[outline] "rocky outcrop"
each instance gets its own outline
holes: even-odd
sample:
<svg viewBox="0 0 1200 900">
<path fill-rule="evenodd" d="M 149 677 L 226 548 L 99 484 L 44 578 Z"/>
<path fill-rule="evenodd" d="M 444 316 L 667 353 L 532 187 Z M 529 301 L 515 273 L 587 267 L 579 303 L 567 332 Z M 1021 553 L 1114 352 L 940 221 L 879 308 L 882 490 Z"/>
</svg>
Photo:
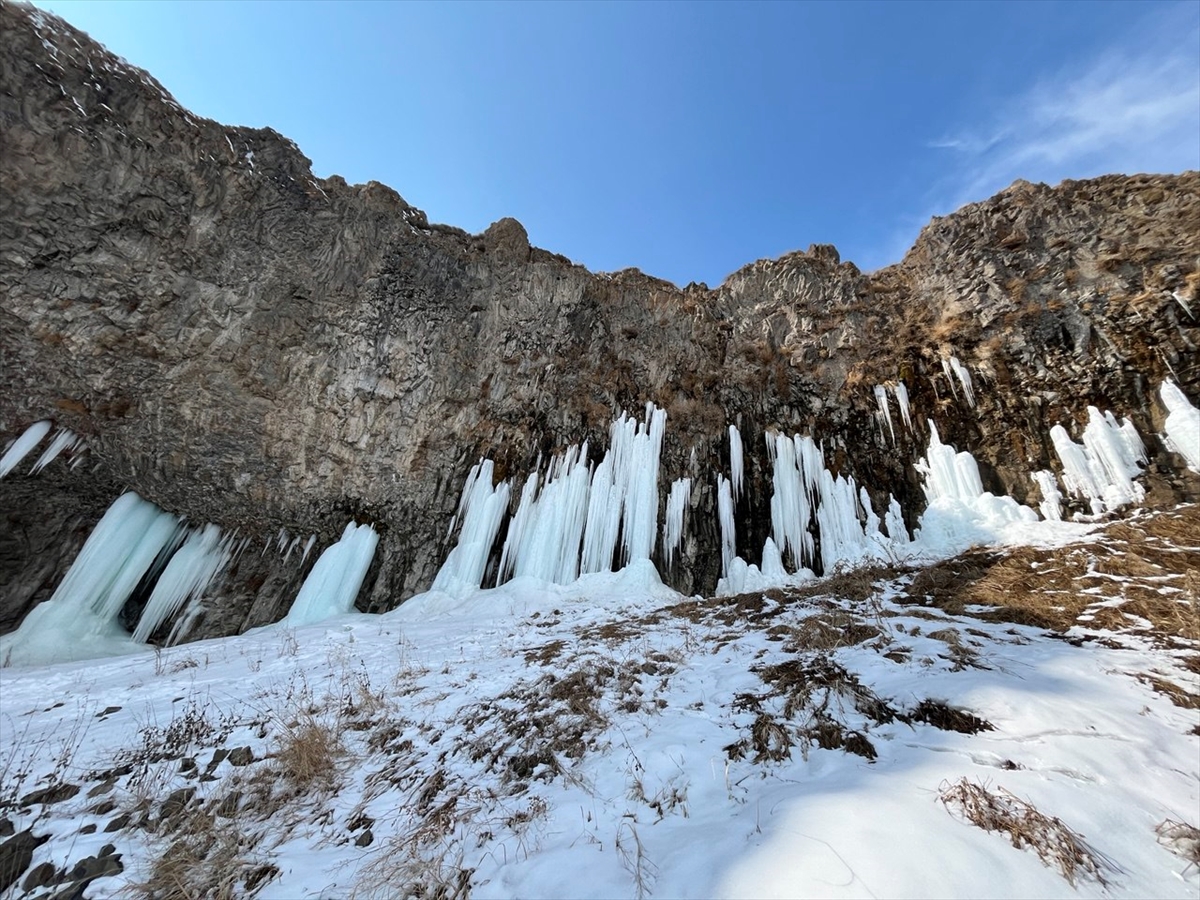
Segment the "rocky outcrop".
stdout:
<svg viewBox="0 0 1200 900">
<path fill-rule="evenodd" d="M 982 462 L 990 488 L 1032 500 L 1031 470 L 1056 467 L 1048 429 L 1081 420 L 1089 403 L 1131 417 L 1144 436 L 1161 430 L 1163 412 L 1150 389 L 1169 374 L 1192 399 L 1200 393 L 1196 348 L 1200 335 L 1200 175 L 1109 177 L 1051 187 L 1023 183 L 928 225 L 901 264 L 866 275 L 827 245 L 747 265 L 715 289 L 676 286 L 633 270 L 599 275 L 531 245 L 519 222 L 504 218 L 479 236 L 432 223 L 387 186 L 316 178 L 296 145 L 269 129 L 231 127 L 190 115 L 155 82 L 48 13 L 0 3 L 0 78 L 0 434 L 10 436 L 46 417 L 86 438 L 86 462 L 0 480 L 0 631 L 53 589 L 90 525 L 117 494 L 131 488 L 170 511 L 271 544 L 281 532 L 332 542 L 349 519 L 375 523 L 382 540 L 358 604 L 371 611 L 390 608 L 429 584 L 447 549 L 446 529 L 470 464 L 484 454 L 496 460 L 500 477 L 522 474 L 547 455 L 585 437 L 602 448 L 613 414 L 652 401 L 669 413 L 661 483 L 688 474 L 696 479 L 689 536 L 668 577 L 686 592 L 711 590 L 720 567 L 712 472 L 729 469 L 725 426 L 736 423 L 747 438 L 747 491 L 737 510 L 740 545 L 752 560 L 769 526 L 765 429 L 795 430 L 825 441 L 832 464 L 869 486 L 878 505 L 894 492 L 912 517 L 923 503 L 911 464 L 927 440 L 926 418 Z M 304 573 L 298 557 L 244 554 L 197 634 L 229 633 L 282 616 Z M 892 437 L 878 427 L 874 385 L 905 383 L 918 428 Z M 1155 444 L 1149 479 L 1159 501 L 1197 495 L 1197 481 Z M 959 357 L 976 379 L 977 406 L 959 400 L 941 361 Z"/>
</svg>

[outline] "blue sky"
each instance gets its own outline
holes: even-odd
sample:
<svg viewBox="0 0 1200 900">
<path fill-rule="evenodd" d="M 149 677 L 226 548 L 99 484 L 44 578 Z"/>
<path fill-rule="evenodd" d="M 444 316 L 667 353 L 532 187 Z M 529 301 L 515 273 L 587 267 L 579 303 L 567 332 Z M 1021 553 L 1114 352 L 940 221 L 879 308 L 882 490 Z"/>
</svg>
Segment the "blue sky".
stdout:
<svg viewBox="0 0 1200 900">
<path fill-rule="evenodd" d="M 899 259 L 929 218 L 990 195 L 1018 177 L 1051 183 L 1115 171 L 1174 172 L 1200 167 L 1200 2 L 805 3 L 515 3 L 127 2 L 44 0 L 39 2 L 155 76 L 185 107 L 225 123 L 274 128 L 298 142 L 319 175 L 386 182 L 433 219 L 477 232 L 506 214 L 521 219 L 534 243 L 603 272 L 632 266 L 679 283 L 717 283 L 739 266 L 817 242 L 833 244 L 867 271 Z"/>
</svg>

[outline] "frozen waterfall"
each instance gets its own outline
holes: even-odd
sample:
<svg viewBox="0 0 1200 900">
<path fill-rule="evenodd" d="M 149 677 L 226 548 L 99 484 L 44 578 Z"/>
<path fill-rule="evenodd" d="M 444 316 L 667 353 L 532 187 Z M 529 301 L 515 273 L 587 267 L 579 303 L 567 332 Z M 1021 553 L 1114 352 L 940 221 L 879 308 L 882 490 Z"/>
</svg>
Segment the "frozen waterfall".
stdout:
<svg viewBox="0 0 1200 900">
<path fill-rule="evenodd" d="M 351 612 L 373 557 L 379 536 L 371 525 L 351 523 L 346 526 L 340 539 L 322 553 L 305 580 L 282 625 L 292 627 L 313 624 L 334 616 Z"/>
<path fill-rule="evenodd" d="M 1183 393 L 1169 378 L 1160 385 L 1159 394 L 1168 411 L 1164 426 L 1166 433 L 1166 443 L 1168 448 L 1184 457 L 1189 468 L 1200 473 L 1200 410 L 1191 404 Z"/>
</svg>

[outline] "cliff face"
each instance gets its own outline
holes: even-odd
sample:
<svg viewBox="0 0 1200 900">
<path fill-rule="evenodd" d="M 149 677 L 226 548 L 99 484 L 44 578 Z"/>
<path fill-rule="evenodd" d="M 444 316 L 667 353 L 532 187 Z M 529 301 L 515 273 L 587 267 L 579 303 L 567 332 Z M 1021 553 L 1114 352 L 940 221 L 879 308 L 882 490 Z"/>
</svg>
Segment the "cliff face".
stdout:
<svg viewBox="0 0 1200 900">
<path fill-rule="evenodd" d="M 33 421 L 49 418 L 86 438 L 86 463 L 0 480 L 0 631 L 8 630 L 53 589 L 91 525 L 120 491 L 131 488 L 168 510 L 272 543 L 281 530 L 329 543 L 349 519 L 374 522 L 382 538 L 358 605 L 381 611 L 428 586 L 447 549 L 446 530 L 469 466 L 483 454 L 496 459 L 500 477 L 523 476 L 539 459 L 585 437 L 602 449 L 613 413 L 653 401 L 669 414 L 660 486 L 687 474 L 697 482 L 684 552 L 664 575 L 685 592 L 711 590 L 721 567 L 712 472 L 729 468 L 726 425 L 737 424 L 746 438 L 748 491 L 737 508 L 739 550 L 752 559 L 767 533 L 770 472 L 761 433 L 774 428 L 824 439 L 832 465 L 869 486 L 878 509 L 893 492 L 913 517 L 923 504 L 911 465 L 928 440 L 927 419 L 982 462 L 989 488 L 1033 501 L 1032 469 L 1057 468 L 1048 429 L 1082 420 L 1089 403 L 1130 417 L 1144 436 L 1161 430 L 1163 413 L 1151 389 L 1169 374 L 1192 399 L 1200 393 L 1200 175 L 1109 177 L 1051 187 L 1023 183 L 928 225 L 902 263 L 867 276 L 826 246 L 750 264 L 715 289 L 675 286 L 631 270 L 602 276 L 530 245 L 521 224 L 505 218 L 479 236 L 433 224 L 386 186 L 316 178 L 297 146 L 269 129 L 232 128 L 191 116 L 153 81 L 53 16 L 2 2 L 0 71 L 0 433 L 11 438 Z M 253 552 L 240 558 L 198 634 L 222 634 L 280 617 L 306 568 Z M 1147 479 L 1152 503 L 1199 495 L 1195 478 L 1155 443 Z M 876 418 L 875 386 L 901 382 L 910 392 L 916 430 L 887 434 Z M 959 397 L 941 362 L 953 354 L 972 371 L 978 400 L 973 409 Z"/>
</svg>

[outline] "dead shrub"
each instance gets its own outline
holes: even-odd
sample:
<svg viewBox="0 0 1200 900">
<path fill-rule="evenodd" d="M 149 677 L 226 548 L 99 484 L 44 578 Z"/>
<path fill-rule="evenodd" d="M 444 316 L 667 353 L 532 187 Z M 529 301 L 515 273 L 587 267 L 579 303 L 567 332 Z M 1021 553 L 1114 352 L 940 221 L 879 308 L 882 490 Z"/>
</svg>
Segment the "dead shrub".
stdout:
<svg viewBox="0 0 1200 900">
<path fill-rule="evenodd" d="M 346 751 L 338 732 L 334 727 L 310 715 L 304 715 L 283 730 L 275 757 L 276 762 L 283 774 L 298 787 L 307 787 L 331 779 L 336 769 L 336 763 Z"/>
<path fill-rule="evenodd" d="M 255 857 L 253 851 L 259 840 L 258 836 L 246 833 L 239 829 L 236 817 L 219 820 L 214 813 L 195 807 L 178 820 L 162 852 L 151 861 L 146 881 L 129 885 L 133 895 L 148 900 L 231 900 L 252 895 L 280 872 L 276 867 Z"/>
<path fill-rule="evenodd" d="M 950 811 L 958 813 L 971 823 L 988 831 L 998 831 L 1007 835 L 1016 849 L 1031 848 L 1048 867 L 1057 868 L 1070 885 L 1074 886 L 1078 877 L 1092 878 L 1102 886 L 1108 885 L 1105 874 L 1112 866 L 1077 834 L 1056 817 L 1047 816 L 1000 786 L 994 793 L 986 787 L 963 778 L 954 785 L 943 784 L 939 790 L 939 799 Z"/>
<path fill-rule="evenodd" d="M 1200 867 L 1200 830 L 1194 826 L 1177 820 L 1167 819 L 1158 825 L 1155 830 L 1158 842 L 1171 852 L 1187 861 L 1190 867 Z"/>
</svg>

